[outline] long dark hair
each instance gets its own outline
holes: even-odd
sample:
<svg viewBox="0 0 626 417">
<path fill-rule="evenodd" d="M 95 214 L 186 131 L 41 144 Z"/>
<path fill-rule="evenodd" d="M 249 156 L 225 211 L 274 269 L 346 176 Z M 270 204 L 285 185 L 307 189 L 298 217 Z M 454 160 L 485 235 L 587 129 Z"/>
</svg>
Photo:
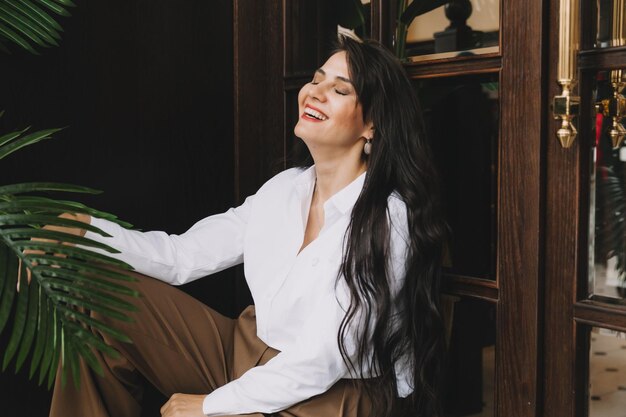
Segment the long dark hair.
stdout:
<svg viewBox="0 0 626 417">
<path fill-rule="evenodd" d="M 373 122 L 375 130 L 363 189 L 354 207 L 344 246 L 343 261 L 339 277 L 345 280 L 350 291 L 351 302 L 339 330 L 338 341 L 344 359 L 353 373 L 365 379 L 368 370 L 379 376 L 362 382 L 372 402 L 372 417 L 395 417 L 407 413 L 427 417 L 441 415 L 440 391 L 445 347 L 444 331 L 439 302 L 442 255 L 448 229 L 442 216 L 439 181 L 427 141 L 419 104 L 414 89 L 401 64 L 390 51 L 375 41 L 358 41 L 344 37 L 339 39 L 335 52 L 346 51 L 350 76 L 362 106 L 364 120 Z M 406 275 L 396 298 L 390 288 L 391 273 L 389 265 L 390 230 L 388 201 L 392 192 L 403 201 L 407 209 L 408 229 Z M 408 366 L 412 374 L 413 393 L 403 401 L 397 398 L 397 374 L 395 364 L 399 362 Z M 355 327 L 361 328 L 357 335 L 357 357 L 350 361 L 345 341 Z M 398 309 L 400 314 L 394 314 L 394 307 Z"/>
</svg>

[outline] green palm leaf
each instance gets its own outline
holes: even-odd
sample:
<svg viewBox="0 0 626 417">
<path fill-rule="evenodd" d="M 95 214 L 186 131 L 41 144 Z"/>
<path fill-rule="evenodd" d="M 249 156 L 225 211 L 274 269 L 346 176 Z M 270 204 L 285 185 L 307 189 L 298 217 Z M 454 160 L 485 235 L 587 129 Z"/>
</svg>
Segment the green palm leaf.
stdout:
<svg viewBox="0 0 626 417">
<path fill-rule="evenodd" d="M 0 45 L 4 40 L 14 44 L 37 55 L 36 47 L 43 47 L 58 46 L 57 42 L 60 38 L 61 27 L 55 19 L 61 16 L 66 17 L 70 16 L 68 8 L 76 6 L 71 0 L 0 0 Z"/>
<path fill-rule="evenodd" d="M 46 20 L 42 16 L 41 10 L 34 9 L 20 2 L 20 0 L 5 0 L 5 3 L 14 10 L 21 14 L 25 20 L 38 27 L 39 29 L 44 31 L 57 42 L 61 37 L 58 31 L 61 27 L 57 25 L 51 27 Z"/>
<path fill-rule="evenodd" d="M 109 213 L 99 211 L 73 201 L 55 199 L 32 193 L 61 192 L 95 194 L 100 192 L 86 187 L 63 184 L 38 182 L 0 186 L 0 334 L 12 316 L 11 333 L 7 346 L 2 355 L 2 370 L 6 369 L 13 360 L 17 372 L 30 357 L 30 378 L 37 377 L 40 384 L 52 385 L 58 369 L 62 369 L 61 376 L 64 382 L 69 371 L 73 375 L 75 383 L 79 384 L 78 362 L 80 358 L 96 372 L 103 373 L 94 351 L 115 357 L 118 353 L 105 343 L 102 335 L 106 334 L 123 341 L 131 342 L 127 336 L 101 321 L 98 317 L 130 322 L 128 313 L 137 310 L 129 299 L 140 295 L 123 284 L 135 280 L 126 274 L 130 266 L 105 254 L 119 253 L 114 248 L 90 239 L 51 229 L 45 226 L 85 229 L 103 236 L 109 236 L 94 226 L 57 216 L 62 213 L 84 213 L 108 219 L 126 227 L 131 226 Z M 51 129 L 28 133 L 28 128 L 0 136 L 0 159 L 24 147 L 48 138 L 60 129 Z M 32 280 L 29 286 L 26 279 L 26 269 L 30 269 Z M 70 6 L 72 2 L 56 0 L 57 5 Z M 22 264 L 22 275 L 18 278 L 18 259 Z M 37 1 L 47 7 L 51 1 Z M 20 278 L 20 292 L 15 291 Z"/>
</svg>

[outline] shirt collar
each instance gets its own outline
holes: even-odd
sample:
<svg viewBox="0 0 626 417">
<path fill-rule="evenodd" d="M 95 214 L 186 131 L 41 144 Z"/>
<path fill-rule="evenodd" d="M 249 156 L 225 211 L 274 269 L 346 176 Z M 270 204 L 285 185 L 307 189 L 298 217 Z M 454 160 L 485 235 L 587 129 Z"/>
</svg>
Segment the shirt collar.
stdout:
<svg viewBox="0 0 626 417">
<path fill-rule="evenodd" d="M 329 198 L 324 204 L 325 213 L 330 207 L 334 207 L 343 214 L 351 210 L 360 194 L 364 184 L 366 173 L 365 171 L 349 184 Z M 312 194 L 316 179 L 316 174 L 314 165 L 301 172 L 295 179 L 296 190 L 301 200 L 303 200 L 309 197 L 309 202 Z"/>
<path fill-rule="evenodd" d="M 302 199 L 306 197 L 311 193 L 316 180 L 316 176 L 315 165 L 303 170 L 299 175 L 295 177 L 295 182 L 296 190 L 300 198 Z"/>
</svg>

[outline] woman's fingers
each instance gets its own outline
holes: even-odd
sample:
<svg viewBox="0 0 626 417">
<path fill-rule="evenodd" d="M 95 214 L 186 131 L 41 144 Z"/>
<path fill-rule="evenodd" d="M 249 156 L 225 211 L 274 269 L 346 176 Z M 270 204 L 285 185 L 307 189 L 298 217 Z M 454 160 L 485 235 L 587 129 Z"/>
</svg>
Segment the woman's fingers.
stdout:
<svg viewBox="0 0 626 417">
<path fill-rule="evenodd" d="M 202 407 L 204 399 L 207 395 L 183 394 L 177 393 L 172 395 L 160 410 L 162 417 L 204 417 L 203 409 Z"/>
</svg>

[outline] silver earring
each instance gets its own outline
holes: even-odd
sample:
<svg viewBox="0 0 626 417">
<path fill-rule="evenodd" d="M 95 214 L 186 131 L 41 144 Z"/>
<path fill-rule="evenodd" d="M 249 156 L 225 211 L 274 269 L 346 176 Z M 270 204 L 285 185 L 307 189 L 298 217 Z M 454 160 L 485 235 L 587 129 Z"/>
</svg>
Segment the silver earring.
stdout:
<svg viewBox="0 0 626 417">
<path fill-rule="evenodd" d="M 372 144 L 371 143 L 372 139 L 370 138 L 366 138 L 366 142 L 364 146 L 363 152 L 367 155 L 370 155 L 371 151 Z"/>
</svg>

